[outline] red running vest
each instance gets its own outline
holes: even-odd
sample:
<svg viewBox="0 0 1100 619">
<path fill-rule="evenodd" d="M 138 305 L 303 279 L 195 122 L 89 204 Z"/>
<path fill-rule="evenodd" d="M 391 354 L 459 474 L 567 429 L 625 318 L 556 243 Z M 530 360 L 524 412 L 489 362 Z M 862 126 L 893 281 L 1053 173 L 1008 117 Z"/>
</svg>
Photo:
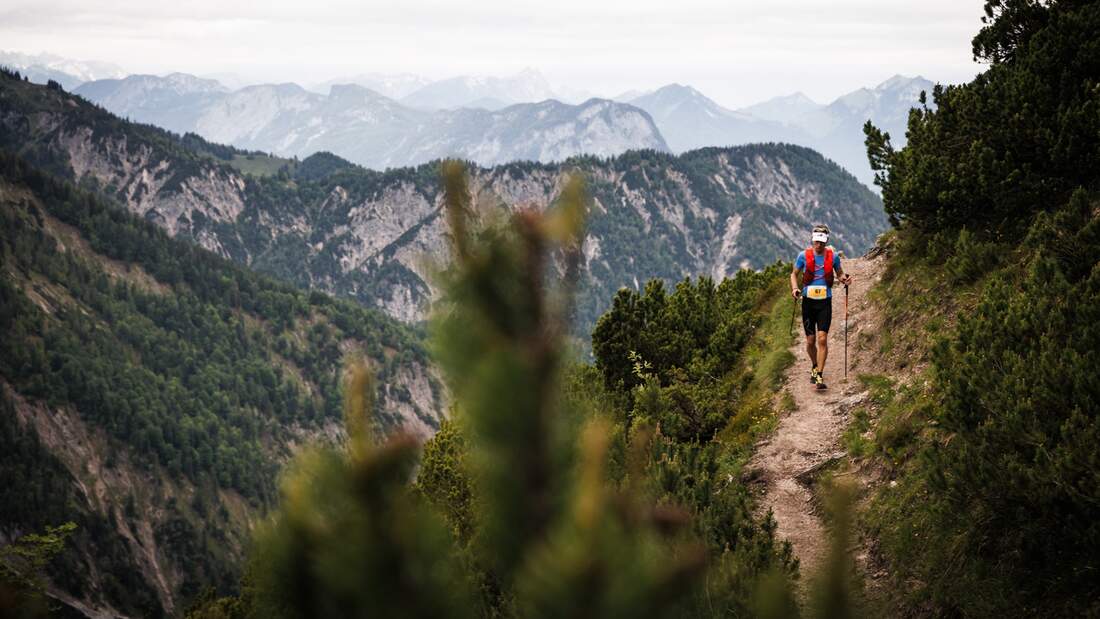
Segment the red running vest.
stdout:
<svg viewBox="0 0 1100 619">
<path fill-rule="evenodd" d="M 805 253 L 806 266 L 803 276 L 803 287 L 810 286 L 815 278 L 816 266 L 815 254 L 812 248 L 806 248 Z M 827 285 L 831 288 L 834 280 L 833 267 L 833 250 L 827 246 L 824 253 L 824 278 Z"/>
</svg>

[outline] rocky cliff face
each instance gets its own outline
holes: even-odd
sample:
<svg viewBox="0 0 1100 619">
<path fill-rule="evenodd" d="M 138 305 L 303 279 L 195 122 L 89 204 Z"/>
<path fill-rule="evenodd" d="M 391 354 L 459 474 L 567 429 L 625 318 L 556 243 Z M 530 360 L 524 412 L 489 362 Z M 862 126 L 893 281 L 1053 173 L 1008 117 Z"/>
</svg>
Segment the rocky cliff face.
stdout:
<svg viewBox="0 0 1100 619">
<path fill-rule="evenodd" d="M 436 165 L 376 172 L 355 167 L 313 180 L 245 175 L 215 158 L 188 150 L 153 128 L 126 124 L 69 96 L 18 82 L 4 85 L 0 121 L 19 144 L 31 144 L 83 182 L 94 181 L 140 215 L 228 257 L 307 286 L 357 298 L 407 322 L 424 319 L 431 295 L 424 258 L 441 257 L 446 246 Z M 585 157 L 558 164 L 515 163 L 471 170 L 472 186 L 483 203 L 546 208 L 553 203 L 566 172 L 580 172 L 587 177 L 595 205 L 589 223 L 586 272 L 578 318 L 582 334 L 594 321 L 617 288 L 656 277 L 675 279 L 702 273 L 717 277 L 795 256 L 813 222 L 822 221 L 832 226 L 836 247 L 851 252 L 863 251 L 886 226 L 879 199 L 848 174 L 810 149 L 786 145 L 751 145 L 703 149 L 674 156 L 654 151 L 636 151 L 605 159 Z M 615 109 L 597 105 L 586 121 L 598 126 Z M 113 123 L 117 129 L 109 133 L 100 127 Z"/>
</svg>

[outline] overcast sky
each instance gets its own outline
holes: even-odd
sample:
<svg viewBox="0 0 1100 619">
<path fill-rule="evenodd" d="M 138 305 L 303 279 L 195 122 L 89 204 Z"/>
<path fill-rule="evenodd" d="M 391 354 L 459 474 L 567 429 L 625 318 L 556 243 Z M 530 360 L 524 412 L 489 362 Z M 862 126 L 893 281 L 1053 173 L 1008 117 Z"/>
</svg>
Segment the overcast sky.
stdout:
<svg viewBox="0 0 1100 619">
<path fill-rule="evenodd" d="M 948 83 L 967 81 L 984 68 L 971 60 L 970 40 L 980 26 L 981 0 L 757 0 L 628 2 L 620 0 L 557 0 L 537 3 L 518 0 L 291 1 L 281 0 L 0 0 L 0 49 L 29 53 L 47 52 L 80 59 L 109 61 L 130 72 L 163 73 L 178 71 L 199 74 L 231 72 L 259 81 L 295 81 L 306 85 L 359 72 L 412 72 L 436 79 L 461 74 L 506 75 L 530 66 L 542 72 L 555 87 L 566 86 L 608 97 L 629 89 L 650 89 L 672 82 L 691 84 L 724 105 L 735 107 L 800 90 L 821 103 L 862 86 L 872 86 L 897 73 Z"/>
</svg>

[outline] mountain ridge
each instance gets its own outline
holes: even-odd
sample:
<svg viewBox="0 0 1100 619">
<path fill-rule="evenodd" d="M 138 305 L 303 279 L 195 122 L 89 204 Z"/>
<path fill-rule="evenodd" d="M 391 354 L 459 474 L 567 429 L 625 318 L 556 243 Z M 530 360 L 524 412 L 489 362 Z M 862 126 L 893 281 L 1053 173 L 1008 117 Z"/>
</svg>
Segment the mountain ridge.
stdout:
<svg viewBox="0 0 1100 619">
<path fill-rule="evenodd" d="M 136 213 L 219 254 L 305 287 L 315 287 L 352 297 L 406 320 L 421 320 L 433 295 L 422 257 L 446 255 L 437 164 L 379 172 L 333 164 L 337 168 L 306 179 L 293 177 L 297 162 L 258 155 L 250 162 L 240 151 L 138 125 L 129 125 L 66 94 L 11 80 L 0 83 L 0 123 L 8 128 L 9 147 L 32 151 L 60 174 L 98 184 Z M 819 218 L 832 221 L 838 246 L 853 252 L 869 246 L 886 224 L 877 198 L 847 174 L 807 148 L 780 145 L 761 145 L 728 149 L 704 149 L 676 156 L 655 151 L 634 151 L 614 157 L 575 157 L 560 164 L 514 163 L 489 168 L 471 167 L 471 187 L 489 204 L 550 206 L 566 173 L 577 170 L 588 176 L 595 204 L 586 241 L 585 290 L 578 312 L 580 332 L 592 324 L 613 292 L 621 286 L 661 276 L 671 282 L 691 273 L 706 272 L 718 277 L 744 267 L 757 267 L 790 257 L 803 243 L 803 231 Z M 261 159 L 283 167 L 260 176 L 242 173 L 239 164 L 257 165 Z"/>
<path fill-rule="evenodd" d="M 150 82 L 156 79 L 143 76 L 105 83 L 86 83 L 74 91 L 115 113 L 181 133 L 194 132 L 211 141 L 229 143 L 241 148 L 304 157 L 324 149 L 365 166 L 376 169 L 418 164 L 447 156 L 458 156 L 487 165 L 520 159 L 558 161 L 578 154 L 613 155 L 632 148 L 668 148 L 651 118 L 639 109 L 594 98 L 574 106 L 549 99 L 536 103 L 513 103 L 496 110 L 465 108 L 424 111 L 357 85 L 332 85 L 328 95 L 319 95 L 293 83 L 256 85 L 233 91 L 216 89 L 211 83 L 195 80 L 183 91 L 179 79 L 165 79 L 160 88 Z"/>
</svg>

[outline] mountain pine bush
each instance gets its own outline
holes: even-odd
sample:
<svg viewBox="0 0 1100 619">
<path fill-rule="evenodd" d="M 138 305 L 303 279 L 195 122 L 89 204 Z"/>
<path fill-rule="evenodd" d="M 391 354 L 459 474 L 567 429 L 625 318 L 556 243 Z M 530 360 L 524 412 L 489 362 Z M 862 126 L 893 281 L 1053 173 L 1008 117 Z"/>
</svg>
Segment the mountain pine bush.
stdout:
<svg viewBox="0 0 1100 619">
<path fill-rule="evenodd" d="M 928 454 L 928 475 L 948 530 L 957 532 L 964 562 L 1006 586 L 1006 599 L 1036 593 L 1076 611 L 1100 610 L 1100 597 L 1095 578 L 1100 547 L 1100 483 L 1096 446 L 1100 443 L 1100 381 L 1096 380 L 1100 357 L 1100 263 L 1094 255 L 1067 276 L 1052 254 L 1065 245 L 1043 243 L 1028 267 L 991 280 L 975 312 L 961 320 L 954 340 L 942 342 L 934 358 L 938 389 L 943 397 L 936 419 L 950 440 Z M 1032 239 L 1079 239 L 1100 227 L 1096 216 L 1086 222 L 1058 216 L 1063 226 L 1048 223 L 1046 218 L 1036 224 Z M 966 578 L 953 586 L 967 587 Z"/>
<path fill-rule="evenodd" d="M 965 616 L 1095 616 L 1100 614 L 1100 462 L 1097 447 L 1100 431 L 1100 199 L 1100 3 L 1078 1 L 989 0 L 983 27 L 974 40 L 974 55 L 991 66 L 969 84 L 935 89 L 936 108 L 911 112 L 907 147 L 894 152 L 886 135 L 867 124 L 868 150 L 888 212 L 899 230 L 912 276 L 946 280 L 946 305 L 965 309 L 934 346 L 932 374 L 926 397 L 913 399 L 910 416 L 920 421 L 902 443 L 918 444 L 919 457 L 901 466 L 902 484 L 879 495 L 871 515 L 887 559 L 923 612 Z"/>
<path fill-rule="evenodd" d="M 1031 215 L 1039 211 L 1058 209 L 1078 186 L 1092 186 L 1100 165 L 1100 10 L 1098 3 L 1083 1 L 990 0 L 986 2 L 985 26 L 974 39 L 974 59 L 990 62 L 989 68 L 968 84 L 934 88 L 935 109 L 923 108 L 910 111 L 906 148 L 896 152 L 890 145 L 889 137 L 868 122 L 865 129 L 870 160 L 882 192 L 885 209 L 893 222 L 906 221 L 918 228 L 977 226 L 1011 235 L 1026 231 Z"/>
<path fill-rule="evenodd" d="M 615 295 L 611 307 L 597 322 L 592 335 L 592 346 L 596 367 L 602 375 L 607 388 L 624 396 L 630 416 L 641 416 L 659 424 L 663 432 L 682 441 L 709 439 L 726 424 L 733 412 L 743 387 L 731 373 L 744 348 L 764 318 L 753 311 L 762 298 L 770 298 L 784 268 L 780 263 L 761 271 L 744 270 L 716 286 L 709 277 L 701 277 L 694 283 L 689 279 L 680 281 L 670 295 L 661 280 L 651 280 L 641 292 L 623 288 Z"/>
</svg>

